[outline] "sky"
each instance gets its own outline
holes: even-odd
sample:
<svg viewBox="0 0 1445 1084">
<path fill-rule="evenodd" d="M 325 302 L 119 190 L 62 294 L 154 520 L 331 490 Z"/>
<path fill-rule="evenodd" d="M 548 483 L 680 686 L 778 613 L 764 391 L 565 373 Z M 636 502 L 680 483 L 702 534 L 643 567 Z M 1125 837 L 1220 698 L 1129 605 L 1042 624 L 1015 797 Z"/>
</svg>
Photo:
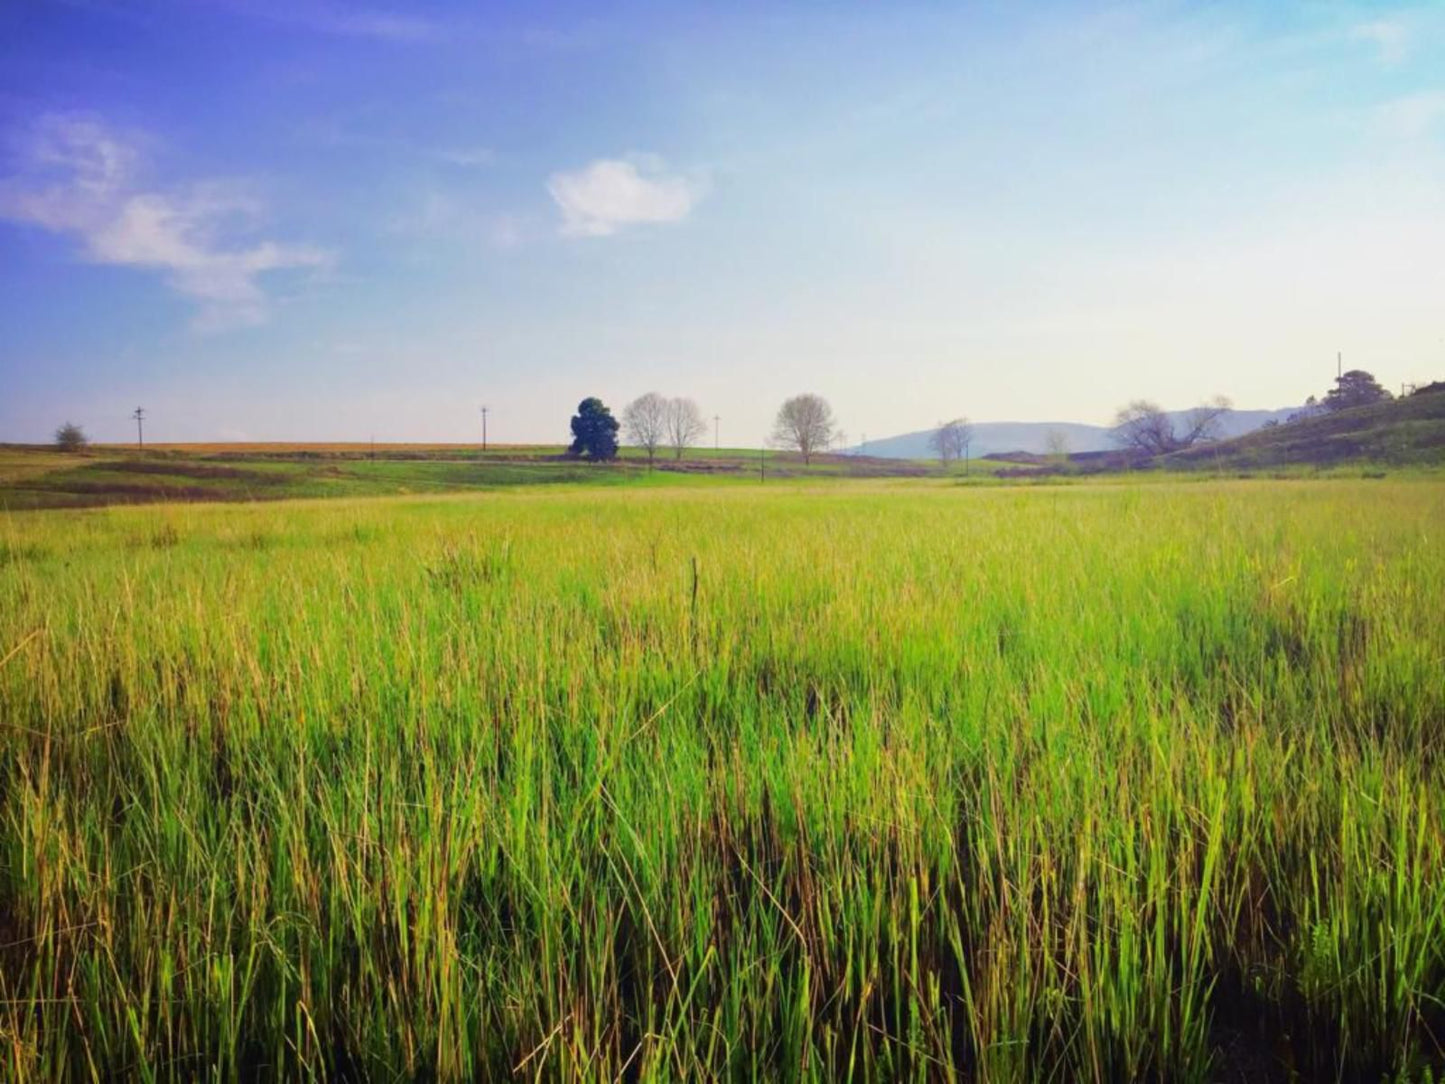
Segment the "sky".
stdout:
<svg viewBox="0 0 1445 1084">
<path fill-rule="evenodd" d="M 757 446 L 785 396 L 821 393 L 852 441 L 926 428 L 943 419 L 1107 422 L 1120 404 L 1142 396 L 1179 409 L 1223 393 L 1241 408 L 1289 407 L 1329 388 L 1338 354 L 1390 386 L 1445 377 L 1445 2 L 1408 6 L 1355 3 L 797 3 L 355 4 L 317 0 L 9 0 L 0 4 L 0 441 L 43 442 L 66 419 L 103 441 L 128 439 L 136 405 L 144 405 L 152 441 L 291 440 L 477 441 L 484 403 L 493 442 L 563 441 L 578 400 L 596 394 L 616 410 L 646 390 L 694 397 L 728 446 Z"/>
</svg>

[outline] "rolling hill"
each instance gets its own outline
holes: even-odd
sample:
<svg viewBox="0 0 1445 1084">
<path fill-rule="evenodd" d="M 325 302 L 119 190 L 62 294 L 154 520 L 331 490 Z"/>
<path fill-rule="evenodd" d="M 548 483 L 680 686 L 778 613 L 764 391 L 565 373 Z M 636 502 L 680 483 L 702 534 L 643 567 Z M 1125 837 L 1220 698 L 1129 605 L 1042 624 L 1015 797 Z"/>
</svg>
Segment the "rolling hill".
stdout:
<svg viewBox="0 0 1445 1084">
<path fill-rule="evenodd" d="M 1242 470 L 1300 465 L 1330 466 L 1348 463 L 1372 464 L 1396 467 L 1445 465 L 1445 390 L 1435 390 L 1368 406 L 1321 415 L 1291 423 L 1261 429 L 1232 439 L 1176 452 L 1154 461 L 1165 468 Z"/>
<path fill-rule="evenodd" d="M 1100 452 L 1112 448 L 1111 427 L 1072 422 L 974 422 L 970 454 L 975 457 L 1013 452 L 1043 454 L 1048 451 L 1049 434 L 1057 432 L 1064 435 L 1070 453 Z M 865 442 L 852 450 L 872 457 L 909 459 L 928 458 L 934 454 L 929 444 L 934 428 Z M 1232 410 L 1222 418 L 1222 436 L 1226 439 L 1254 432 L 1272 421 L 1282 422 L 1301 408 L 1294 407 L 1278 410 Z M 1188 411 L 1171 412 L 1171 418 L 1182 419 Z"/>
</svg>

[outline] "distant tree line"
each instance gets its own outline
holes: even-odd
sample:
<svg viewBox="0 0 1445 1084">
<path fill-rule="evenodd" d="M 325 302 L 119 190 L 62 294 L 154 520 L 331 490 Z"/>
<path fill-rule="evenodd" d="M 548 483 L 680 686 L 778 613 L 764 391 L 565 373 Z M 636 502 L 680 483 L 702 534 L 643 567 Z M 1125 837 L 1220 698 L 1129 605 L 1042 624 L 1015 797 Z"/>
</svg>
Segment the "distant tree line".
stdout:
<svg viewBox="0 0 1445 1084">
<path fill-rule="evenodd" d="M 632 446 L 645 450 L 651 468 L 660 449 L 669 449 L 677 461 L 706 434 L 707 423 L 695 400 L 684 397 L 668 397 L 650 391 L 627 403 L 620 423 L 601 400 L 591 396 L 580 403 L 570 423 L 572 438 L 568 454 L 598 461 L 617 457 L 619 432 Z M 802 394 L 786 399 L 777 412 L 770 440 L 774 446 L 795 451 L 809 464 L 813 456 L 834 446 L 844 438 L 827 400 L 817 394 Z"/>
<path fill-rule="evenodd" d="M 677 461 L 706 434 L 707 424 L 696 402 L 687 397 L 668 397 L 649 391 L 627 404 L 620 423 L 598 397 L 582 399 L 570 423 L 572 438 L 567 454 L 594 460 L 612 460 L 618 453 L 620 434 L 647 453 L 650 469 L 660 448 L 670 449 Z M 1219 395 L 1176 420 L 1150 399 L 1134 400 L 1116 412 L 1113 440 L 1123 449 L 1149 456 L 1166 454 L 1220 438 L 1223 420 L 1233 406 L 1228 398 Z M 788 398 L 778 409 L 770 438 L 771 445 L 796 452 L 809 464 L 813 456 L 845 441 L 828 400 L 811 392 Z M 1289 417 L 1291 422 L 1318 413 L 1348 409 L 1389 400 L 1392 395 L 1364 370 L 1343 372 L 1321 401 L 1311 395 L 1303 410 Z M 966 417 L 938 423 L 929 445 L 945 468 L 962 458 L 966 464 L 974 430 Z M 54 431 L 54 446 L 61 451 L 79 452 L 90 442 L 82 427 L 67 420 Z M 1067 435 L 1053 430 L 1048 435 L 1048 456 L 1061 461 L 1069 458 Z M 1436 391 L 1440 384 L 1416 389 L 1416 393 Z"/>
</svg>

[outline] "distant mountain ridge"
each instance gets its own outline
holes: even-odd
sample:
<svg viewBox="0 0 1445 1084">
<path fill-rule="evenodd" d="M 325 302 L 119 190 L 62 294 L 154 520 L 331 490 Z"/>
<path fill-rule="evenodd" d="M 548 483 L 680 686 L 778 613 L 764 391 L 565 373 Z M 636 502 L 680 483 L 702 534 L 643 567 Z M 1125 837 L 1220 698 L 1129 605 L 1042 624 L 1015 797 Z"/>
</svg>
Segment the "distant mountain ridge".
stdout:
<svg viewBox="0 0 1445 1084">
<path fill-rule="evenodd" d="M 1112 438 L 1113 428 L 1074 422 L 978 422 L 972 424 L 973 437 L 969 450 L 970 457 L 1016 452 L 1043 454 L 1049 451 L 1048 442 L 1050 433 L 1060 433 L 1065 437 L 1069 453 L 1105 451 L 1115 447 Z M 934 454 L 929 443 L 936 429 L 923 430 L 865 442 L 848 450 L 855 453 L 882 458 L 912 459 L 931 458 Z M 1231 410 L 1221 418 L 1220 435 L 1224 440 L 1256 431 L 1272 421 L 1283 422 L 1303 407 L 1291 407 L 1275 410 Z M 1186 410 L 1168 413 L 1177 423 L 1190 413 Z"/>
</svg>

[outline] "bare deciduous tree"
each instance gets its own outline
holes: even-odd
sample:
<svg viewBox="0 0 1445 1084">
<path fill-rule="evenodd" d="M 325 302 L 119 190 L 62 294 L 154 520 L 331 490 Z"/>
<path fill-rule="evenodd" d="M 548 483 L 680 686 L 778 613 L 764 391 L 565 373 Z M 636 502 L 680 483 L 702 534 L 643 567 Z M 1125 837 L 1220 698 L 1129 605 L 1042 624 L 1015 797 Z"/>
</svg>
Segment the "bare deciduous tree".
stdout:
<svg viewBox="0 0 1445 1084">
<path fill-rule="evenodd" d="M 1217 438 L 1223 416 L 1231 409 L 1230 401 L 1222 395 L 1185 415 L 1182 431 L 1176 431 L 1173 420 L 1156 404 L 1147 400 L 1135 400 L 1118 411 L 1112 438 L 1124 449 L 1152 456 L 1164 454 Z"/>
<path fill-rule="evenodd" d="M 1228 397 L 1220 395 L 1190 411 L 1185 417 L 1183 434 L 1177 438 L 1180 447 L 1188 447 L 1197 443 L 1217 440 L 1221 433 L 1223 417 L 1232 409 L 1232 403 Z"/>
<path fill-rule="evenodd" d="M 671 402 L 655 392 L 649 392 L 635 399 L 623 409 L 623 426 L 630 443 L 647 450 L 650 470 L 657 449 L 667 436 Z"/>
<path fill-rule="evenodd" d="M 1141 399 L 1133 401 L 1118 411 L 1114 420 L 1113 440 L 1125 449 L 1149 455 L 1162 454 L 1175 449 L 1173 423 L 1161 407 L 1151 401 Z"/>
<path fill-rule="evenodd" d="M 695 443 L 706 433 L 707 425 L 696 403 L 689 398 L 677 397 L 666 401 L 666 423 L 665 427 L 667 442 L 673 448 L 676 459 L 681 459 L 686 449 Z"/>
<path fill-rule="evenodd" d="M 1058 462 L 1067 461 L 1070 451 L 1069 441 L 1066 433 L 1061 430 L 1051 429 L 1045 435 L 1045 449 L 1048 457 Z"/>
<path fill-rule="evenodd" d="M 830 406 L 826 400 L 816 394 L 803 394 L 788 399 L 781 406 L 776 417 L 772 440 L 778 445 L 799 451 L 807 464 L 813 454 L 828 447 L 836 430 L 836 425 Z"/>
<path fill-rule="evenodd" d="M 952 444 L 945 423 L 939 422 L 937 427 L 928 440 L 928 447 L 938 458 L 945 471 L 954 457 Z"/>
<path fill-rule="evenodd" d="M 946 471 L 950 463 L 965 457 L 973 436 L 972 427 L 966 418 L 958 418 L 945 422 L 940 422 L 936 430 L 930 438 L 930 446 L 940 460 Z"/>
</svg>

